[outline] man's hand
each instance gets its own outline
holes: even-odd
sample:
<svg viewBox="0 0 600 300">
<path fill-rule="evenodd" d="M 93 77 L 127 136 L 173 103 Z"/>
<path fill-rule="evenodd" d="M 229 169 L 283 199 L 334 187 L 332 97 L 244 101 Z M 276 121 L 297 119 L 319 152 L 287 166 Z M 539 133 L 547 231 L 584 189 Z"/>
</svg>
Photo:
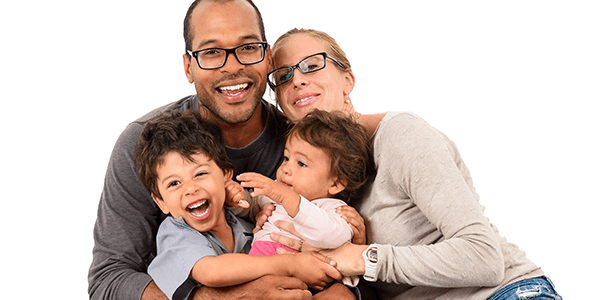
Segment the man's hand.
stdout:
<svg viewBox="0 0 600 300">
<path fill-rule="evenodd" d="M 325 290 L 315 294 L 313 297 L 313 300 L 345 300 L 343 299 L 353 300 L 357 298 L 351 290 L 344 285 L 340 283 L 335 283 Z"/>
<path fill-rule="evenodd" d="M 291 275 L 300 279 L 313 289 L 321 291 L 331 282 L 335 280 L 341 280 L 342 276 L 335 268 L 335 262 L 321 254 L 311 251 L 297 254 L 287 254 L 294 257 L 293 263 L 290 264 L 291 271 Z"/>
<path fill-rule="evenodd" d="M 204 286 L 194 291 L 190 299 L 195 300 L 227 300 L 248 299 L 253 300 L 271 299 L 294 300 L 305 300 L 312 299 L 312 295 L 307 289 L 307 285 L 297 278 L 284 276 L 267 275 L 249 282 L 235 286 L 223 288 L 212 288 Z"/>
</svg>

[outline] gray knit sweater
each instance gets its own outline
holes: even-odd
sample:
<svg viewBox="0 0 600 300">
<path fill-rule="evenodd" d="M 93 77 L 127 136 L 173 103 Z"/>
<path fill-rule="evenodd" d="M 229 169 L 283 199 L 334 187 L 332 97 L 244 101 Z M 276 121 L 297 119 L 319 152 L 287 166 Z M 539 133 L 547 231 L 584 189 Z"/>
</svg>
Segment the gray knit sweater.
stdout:
<svg viewBox="0 0 600 300">
<path fill-rule="evenodd" d="M 375 160 L 378 168 L 376 179 L 364 198 L 352 204 L 366 220 L 368 243 L 378 243 L 377 282 L 370 284 L 382 299 L 485 299 L 507 284 L 523 279 L 542 276 L 543 272 L 514 244 L 508 242 L 489 221 L 484 215 L 484 208 L 480 203 L 469 172 L 454 143 L 414 113 L 387 113 L 380 123 L 373 138 Z"/>
</svg>

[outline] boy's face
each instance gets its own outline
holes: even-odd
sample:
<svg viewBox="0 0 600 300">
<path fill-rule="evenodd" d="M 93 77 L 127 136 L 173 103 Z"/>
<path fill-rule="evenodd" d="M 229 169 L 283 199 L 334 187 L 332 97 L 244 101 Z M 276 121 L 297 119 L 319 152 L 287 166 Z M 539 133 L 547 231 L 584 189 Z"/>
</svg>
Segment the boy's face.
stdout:
<svg viewBox="0 0 600 300">
<path fill-rule="evenodd" d="M 225 183 L 232 175 L 232 170 L 223 171 L 214 161 L 203 153 L 192 155 L 194 162 L 188 160 L 179 153 L 172 151 L 165 154 L 163 162 L 156 167 L 158 188 L 163 200 L 153 195 L 153 199 L 165 214 L 170 214 L 175 218 L 182 217 L 189 226 L 201 232 L 210 231 L 226 224 L 224 215 Z"/>
<path fill-rule="evenodd" d="M 287 140 L 284 152 L 284 160 L 277 172 L 277 181 L 287 186 L 289 186 L 297 193 L 312 201 L 319 198 L 327 198 L 342 191 L 346 187 L 338 180 L 337 176 L 332 176 L 330 170 L 330 158 L 324 151 L 310 144 L 294 135 L 292 135 Z"/>
</svg>

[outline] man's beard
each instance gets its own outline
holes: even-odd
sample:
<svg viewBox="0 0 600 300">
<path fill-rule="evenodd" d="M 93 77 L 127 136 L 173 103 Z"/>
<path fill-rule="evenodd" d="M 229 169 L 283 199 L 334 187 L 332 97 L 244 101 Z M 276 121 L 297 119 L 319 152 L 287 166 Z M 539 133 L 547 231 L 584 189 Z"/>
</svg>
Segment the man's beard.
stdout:
<svg viewBox="0 0 600 300">
<path fill-rule="evenodd" d="M 259 82 L 257 77 L 242 71 L 234 75 L 225 76 L 217 81 L 211 83 L 211 90 L 207 91 L 203 86 L 195 82 L 196 91 L 200 101 L 201 106 L 200 110 L 206 109 L 205 117 L 212 119 L 217 122 L 233 125 L 247 122 L 253 115 L 257 107 L 260 103 L 266 87 L 266 83 L 263 88 L 256 88 L 254 83 Z M 234 108 L 237 106 L 247 105 L 247 103 L 226 104 L 227 108 L 219 105 L 218 101 L 214 100 L 211 92 L 220 94 L 220 91 L 216 87 L 222 82 L 228 80 L 234 80 L 241 77 L 249 78 L 252 83 L 247 89 L 254 88 L 255 94 L 249 95 L 248 101 L 252 101 L 251 107 L 240 112 Z"/>
</svg>

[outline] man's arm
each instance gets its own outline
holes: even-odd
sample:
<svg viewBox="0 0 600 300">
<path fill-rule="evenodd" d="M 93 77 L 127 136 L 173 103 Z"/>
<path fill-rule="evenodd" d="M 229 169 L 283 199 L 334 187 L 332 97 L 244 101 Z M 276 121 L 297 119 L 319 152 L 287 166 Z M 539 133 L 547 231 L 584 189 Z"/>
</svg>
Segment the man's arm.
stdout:
<svg viewBox="0 0 600 300">
<path fill-rule="evenodd" d="M 268 275 L 246 283 L 234 286 L 221 288 L 215 288 L 203 286 L 193 291 L 189 300 L 234 300 L 243 299 L 251 300 L 274 299 L 304 300 L 313 299 L 340 299 L 338 292 L 345 294 L 349 292 L 342 284 L 342 287 L 347 291 L 335 289 L 329 292 L 323 292 L 321 296 L 325 296 L 329 295 L 333 298 L 312 298 L 311 292 L 307 290 L 307 286 L 300 280 L 293 277 Z M 142 296 L 141 300 L 167 300 L 168 298 L 156 285 L 153 281 L 146 288 Z"/>
<path fill-rule="evenodd" d="M 207 286 L 203 286 L 195 290 L 190 298 L 193 300 L 229 300 L 248 299 L 250 300 L 269 299 L 307 300 L 312 299 L 311 292 L 308 290 L 306 285 L 299 279 L 292 277 L 268 275 L 246 283 L 234 286 L 222 288 L 212 288 Z"/>
<path fill-rule="evenodd" d="M 156 234 L 158 227 L 163 215 L 154 203 L 149 193 L 139 181 L 135 172 L 133 158 L 133 152 L 134 146 L 138 139 L 142 128 L 140 124 L 132 123 L 123 132 L 116 143 L 111 156 L 106 173 L 104 187 L 98 207 L 98 214 L 94 229 L 94 240 L 93 259 L 89 272 L 89 294 L 91 299 L 139 299 L 151 280 L 150 276 L 146 273 L 148 264 L 154 255 Z"/>
<path fill-rule="evenodd" d="M 151 281 L 145 289 L 142 295 L 141 300 L 168 300 L 168 298 L 158 287 L 154 282 L 155 281 Z"/>
</svg>

